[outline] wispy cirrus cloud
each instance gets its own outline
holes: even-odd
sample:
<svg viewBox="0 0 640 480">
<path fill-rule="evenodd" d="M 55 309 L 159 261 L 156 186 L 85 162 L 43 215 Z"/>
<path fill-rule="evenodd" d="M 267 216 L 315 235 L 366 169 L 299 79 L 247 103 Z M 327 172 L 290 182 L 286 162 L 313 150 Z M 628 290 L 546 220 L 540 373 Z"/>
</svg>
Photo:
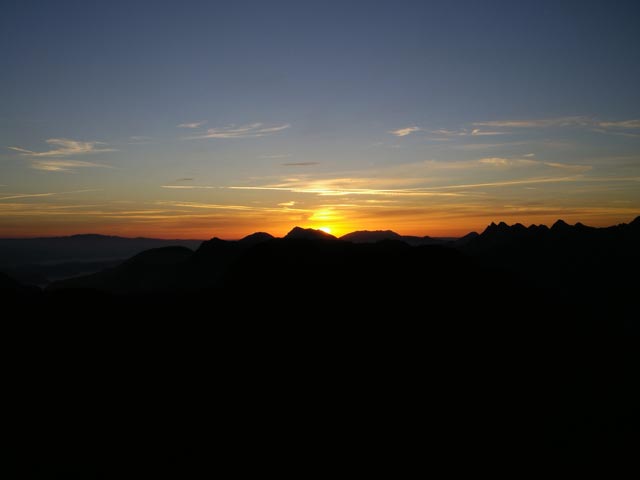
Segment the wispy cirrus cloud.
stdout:
<svg viewBox="0 0 640 480">
<path fill-rule="evenodd" d="M 96 191 L 96 189 L 83 189 L 79 190 L 62 192 L 32 193 L 15 193 L 7 194 L 0 198 L 0 200 L 8 200 L 29 198 L 46 197 L 57 196 L 62 195 L 73 194 Z"/>
<path fill-rule="evenodd" d="M 61 138 L 46 139 L 46 143 L 54 147 L 49 150 L 38 152 L 26 149 L 21 147 L 9 146 L 8 148 L 25 156 L 34 157 L 63 157 L 77 155 L 95 154 L 115 151 L 115 149 L 103 147 L 106 143 L 95 141 L 83 141 Z"/>
<path fill-rule="evenodd" d="M 73 172 L 78 168 L 113 168 L 109 165 L 92 162 L 69 160 L 39 160 L 32 163 L 31 168 L 38 170 L 52 172 Z"/>
<path fill-rule="evenodd" d="M 181 123 L 177 125 L 177 128 L 181 128 L 194 129 L 198 128 L 203 125 L 207 123 L 206 121 L 198 121 L 196 122 L 191 122 Z"/>
<path fill-rule="evenodd" d="M 502 135 L 507 133 L 508 132 L 496 131 L 489 131 L 483 130 L 476 128 L 471 131 L 471 136 L 489 136 Z"/>
<path fill-rule="evenodd" d="M 0 200 L 9 200 L 26 198 L 45 197 L 56 195 L 56 193 L 46 193 L 30 194 L 26 194 L 18 193 L 16 194 L 11 194 L 6 196 L 0 197 Z"/>
<path fill-rule="evenodd" d="M 624 130 L 640 130 L 640 119 L 635 119 L 615 121 L 604 121 L 593 117 L 583 116 L 568 116 L 555 118 L 520 120 L 499 120 L 478 122 L 474 122 L 473 125 L 479 127 L 506 128 L 524 129 L 527 128 L 563 128 L 568 127 L 589 129 L 601 133 L 609 133 L 635 136 L 638 134 L 632 133 L 625 133 Z"/>
<path fill-rule="evenodd" d="M 227 127 L 209 129 L 203 134 L 186 137 L 186 139 L 207 139 L 211 138 L 216 139 L 228 139 L 251 138 L 267 136 L 279 133 L 287 129 L 292 125 L 286 124 L 267 125 L 260 122 L 255 123 L 239 126 L 232 125 Z"/>
<path fill-rule="evenodd" d="M 532 157 L 525 155 L 526 158 L 514 158 L 492 157 L 483 158 L 478 160 L 479 164 L 502 168 L 523 167 L 549 167 L 553 169 L 558 169 L 569 172 L 580 173 L 585 173 L 593 168 L 589 165 L 572 164 L 557 162 L 545 162 L 532 159 Z"/>
<path fill-rule="evenodd" d="M 288 162 L 280 164 L 283 166 L 294 167 L 296 167 L 315 166 L 320 164 L 320 162 Z"/>
<path fill-rule="evenodd" d="M 561 127 L 590 126 L 593 124 L 593 120 L 585 116 L 570 116 L 566 117 L 551 118 L 543 119 L 521 120 L 501 120 L 477 122 L 472 123 L 475 126 L 482 126 L 504 128 L 538 128 Z"/>
<path fill-rule="evenodd" d="M 389 131 L 388 133 L 398 137 L 403 137 L 422 130 L 420 127 L 416 126 L 408 126 L 410 127 L 406 127 L 394 130 Z"/>
<path fill-rule="evenodd" d="M 490 136 L 503 135 L 507 133 L 502 131 L 483 130 L 479 128 L 475 128 L 470 130 L 464 129 L 457 130 L 441 129 L 433 130 L 429 133 L 442 137 L 455 137 L 478 136 Z"/>
<path fill-rule="evenodd" d="M 611 128 L 634 129 L 640 129 L 640 118 L 635 120 L 615 121 L 607 121 L 599 122 L 598 125 L 603 128 Z"/>
<path fill-rule="evenodd" d="M 320 197 L 394 197 L 412 199 L 431 197 L 467 197 L 471 194 L 470 190 L 475 190 L 474 195 L 478 195 L 483 188 L 494 187 L 575 182 L 584 180 L 586 173 L 592 170 L 592 166 L 565 163 L 540 161 L 529 157 L 504 157 L 492 156 L 472 160 L 452 161 L 441 161 L 429 160 L 387 167 L 376 170 L 345 172 L 340 176 L 328 175 L 301 175 L 295 178 L 265 179 L 265 183 L 257 182 L 252 184 L 219 186 L 231 190 L 250 190 L 284 192 L 314 195 Z"/>
</svg>

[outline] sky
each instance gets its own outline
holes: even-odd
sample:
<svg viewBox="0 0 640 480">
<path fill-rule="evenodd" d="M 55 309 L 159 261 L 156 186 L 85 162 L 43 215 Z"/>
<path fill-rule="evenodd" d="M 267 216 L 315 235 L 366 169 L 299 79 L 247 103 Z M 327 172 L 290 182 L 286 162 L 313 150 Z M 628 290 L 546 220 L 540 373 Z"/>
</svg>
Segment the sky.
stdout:
<svg viewBox="0 0 640 480">
<path fill-rule="evenodd" d="M 238 238 L 259 230 L 281 236 L 295 226 L 323 228 L 338 236 L 356 230 L 390 229 L 405 235 L 460 236 L 493 222 L 550 224 L 558 219 L 598 226 L 629 222 L 640 213 L 640 1 L 369 0 L 271 1 L 3 0 L 0 24 L 0 237 L 26 237 L 93 233 L 170 238 Z"/>
</svg>

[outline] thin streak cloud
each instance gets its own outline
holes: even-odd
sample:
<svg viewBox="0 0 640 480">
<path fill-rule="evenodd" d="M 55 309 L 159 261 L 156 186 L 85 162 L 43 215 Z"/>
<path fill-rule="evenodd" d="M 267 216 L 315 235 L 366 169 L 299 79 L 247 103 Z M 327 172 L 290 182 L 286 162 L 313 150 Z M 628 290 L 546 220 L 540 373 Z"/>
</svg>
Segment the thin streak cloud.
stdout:
<svg viewBox="0 0 640 480">
<path fill-rule="evenodd" d="M 268 125 L 258 122 L 241 126 L 236 126 L 232 125 L 227 127 L 208 129 L 204 134 L 187 137 L 187 139 L 228 139 L 251 138 L 267 136 L 276 134 L 290 128 L 291 124 Z"/>
<path fill-rule="evenodd" d="M 0 197 L 0 200 L 4 200 L 25 198 L 46 197 L 56 196 L 61 195 L 91 192 L 98 191 L 95 189 L 82 189 L 82 190 L 59 192 L 35 193 L 31 194 L 25 193 L 17 193 L 9 194 L 8 196 Z"/>
<path fill-rule="evenodd" d="M 477 122 L 472 123 L 475 126 L 480 126 L 512 128 L 538 128 L 561 127 L 574 127 L 578 126 L 585 127 L 593 125 L 594 121 L 588 117 L 582 116 L 570 116 L 568 117 L 551 118 L 545 119 L 523 120 L 504 120 Z"/>
<path fill-rule="evenodd" d="M 564 117 L 542 119 L 524 120 L 505 120 L 476 122 L 472 124 L 475 126 L 480 126 L 504 128 L 542 128 L 565 127 L 573 127 L 593 129 L 601 133 L 615 133 L 616 130 L 636 130 L 640 129 L 640 119 L 635 119 L 616 121 L 604 121 L 594 118 L 586 116 L 570 116 Z"/>
<path fill-rule="evenodd" d="M 111 166 L 103 164 L 92 162 L 69 160 L 41 160 L 37 161 L 34 161 L 30 168 L 38 170 L 52 172 L 73 172 L 78 168 L 112 168 Z"/>
<path fill-rule="evenodd" d="M 177 125 L 177 128 L 181 128 L 194 129 L 198 128 L 203 125 L 207 123 L 206 121 L 200 121 L 198 122 L 192 122 L 182 123 Z"/>
<path fill-rule="evenodd" d="M 303 186 L 297 187 L 255 186 L 230 186 L 225 188 L 232 190 L 253 190 L 276 191 L 283 191 L 295 193 L 304 193 L 315 194 L 321 196 L 369 195 L 396 196 L 425 196 L 429 197 L 444 196 L 460 196 L 461 194 L 449 192 L 445 193 L 433 191 L 425 191 L 428 189 L 379 189 L 357 188 L 343 188 L 339 189 L 307 187 Z"/>
<path fill-rule="evenodd" d="M 471 135 L 474 136 L 488 136 L 503 135 L 507 133 L 508 132 L 496 131 L 486 131 L 476 128 L 471 131 Z"/>
<path fill-rule="evenodd" d="M 46 140 L 46 143 L 55 147 L 57 147 L 50 150 L 38 152 L 19 147 L 12 146 L 6 147 L 12 150 L 18 152 L 23 155 L 33 157 L 63 157 L 76 155 L 95 154 L 115 151 L 111 148 L 100 147 L 105 144 L 102 142 L 92 141 L 86 142 L 62 138 L 52 138 Z"/>
<path fill-rule="evenodd" d="M 492 131 L 482 130 L 478 128 L 475 128 L 470 131 L 466 129 L 457 130 L 441 129 L 434 130 L 429 133 L 442 137 L 455 137 L 478 136 L 490 136 L 503 135 L 509 132 L 497 131 Z"/>
<path fill-rule="evenodd" d="M 634 129 L 640 129 L 640 120 L 626 120 L 624 121 L 619 121 L 599 122 L 598 125 L 603 128 L 611 128 Z"/>
<path fill-rule="evenodd" d="M 398 137 L 403 137 L 422 130 L 420 127 L 414 126 L 411 126 L 407 127 L 394 130 L 389 131 L 388 133 Z"/>
</svg>

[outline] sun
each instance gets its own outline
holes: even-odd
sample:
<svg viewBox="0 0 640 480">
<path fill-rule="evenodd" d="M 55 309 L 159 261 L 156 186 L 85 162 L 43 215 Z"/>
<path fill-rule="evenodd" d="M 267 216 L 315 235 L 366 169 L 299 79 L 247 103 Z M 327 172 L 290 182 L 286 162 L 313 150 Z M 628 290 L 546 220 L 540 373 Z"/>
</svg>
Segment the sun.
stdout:
<svg viewBox="0 0 640 480">
<path fill-rule="evenodd" d="M 320 230 L 328 234 L 331 234 L 331 229 L 330 227 L 322 226 L 324 227 L 319 227 L 318 230 Z"/>
</svg>

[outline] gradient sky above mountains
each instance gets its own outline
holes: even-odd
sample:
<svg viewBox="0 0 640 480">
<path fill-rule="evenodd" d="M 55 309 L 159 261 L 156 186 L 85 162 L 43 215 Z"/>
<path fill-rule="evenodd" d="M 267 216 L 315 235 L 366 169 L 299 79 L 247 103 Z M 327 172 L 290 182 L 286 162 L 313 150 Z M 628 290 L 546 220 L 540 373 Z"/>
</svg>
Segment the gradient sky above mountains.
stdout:
<svg viewBox="0 0 640 480">
<path fill-rule="evenodd" d="M 20 1 L 4 1 L 0 18 L 0 236 L 38 236 L 89 232 L 174 238 L 236 238 L 260 229 L 281 236 L 294 226 L 327 227 L 338 236 L 352 230 L 391 228 L 403 234 L 453 236 L 484 228 L 491 221 L 551 224 L 557 218 L 599 226 L 629 221 L 640 213 L 640 4 L 636 1 L 232 1 Z"/>
</svg>

